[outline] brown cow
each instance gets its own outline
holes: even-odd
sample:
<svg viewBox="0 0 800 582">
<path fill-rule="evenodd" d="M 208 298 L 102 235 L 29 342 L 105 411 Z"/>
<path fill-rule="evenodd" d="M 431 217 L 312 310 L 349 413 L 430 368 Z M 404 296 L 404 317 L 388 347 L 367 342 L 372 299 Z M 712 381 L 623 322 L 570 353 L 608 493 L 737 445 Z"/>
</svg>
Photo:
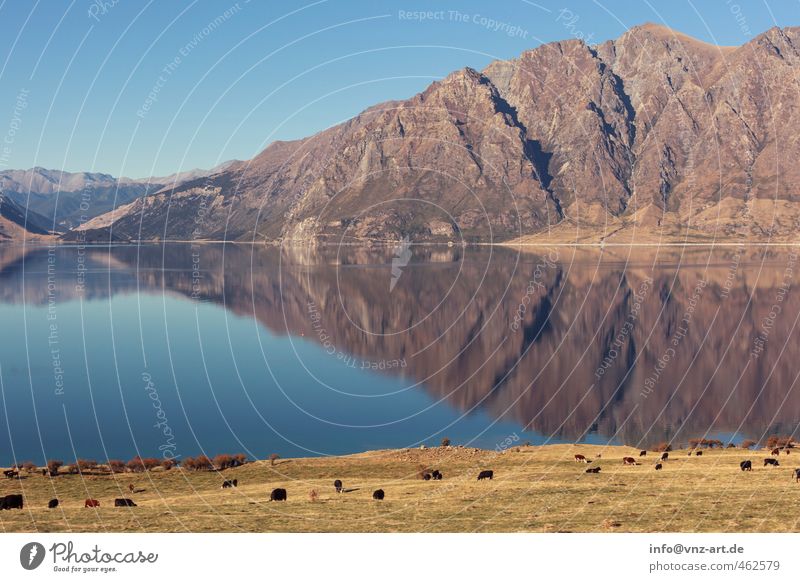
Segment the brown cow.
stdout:
<svg viewBox="0 0 800 582">
<path fill-rule="evenodd" d="M 638 465 L 633 457 L 623 457 L 623 464 L 626 465 Z"/>
<path fill-rule="evenodd" d="M 663 455 L 662 453 L 660 461 L 664 461 L 668 460 L 669 456 L 668 452 L 663 452 Z"/>
<path fill-rule="evenodd" d="M 590 463 L 591 461 L 587 459 L 584 455 L 580 454 L 575 454 L 573 459 L 577 462 Z"/>
<path fill-rule="evenodd" d="M 775 456 L 779 456 L 780 452 L 780 448 L 775 448 L 771 451 L 771 455 Z"/>
<path fill-rule="evenodd" d="M 85 501 L 85 508 L 93 508 L 100 507 L 100 503 L 98 500 L 94 499 L 87 498 Z"/>
<path fill-rule="evenodd" d="M 794 475 L 796 482 L 800 482 L 800 468 L 794 470 Z"/>
</svg>

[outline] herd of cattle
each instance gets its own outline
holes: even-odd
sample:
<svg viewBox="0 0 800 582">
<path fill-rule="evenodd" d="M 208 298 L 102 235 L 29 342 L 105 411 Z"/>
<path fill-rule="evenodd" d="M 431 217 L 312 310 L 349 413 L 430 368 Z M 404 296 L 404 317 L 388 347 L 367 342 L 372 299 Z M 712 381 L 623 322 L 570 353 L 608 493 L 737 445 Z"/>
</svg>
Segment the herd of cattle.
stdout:
<svg viewBox="0 0 800 582">
<path fill-rule="evenodd" d="M 663 462 L 669 460 L 669 452 L 663 452 L 654 466 L 655 470 L 663 470 Z M 776 467 L 780 466 L 779 460 L 772 458 L 763 458 L 763 467 Z M 740 467 L 741 471 L 752 471 L 752 460 L 745 460 L 740 463 Z M 581 454 L 575 454 L 574 457 L 575 462 L 590 463 L 593 461 Z M 639 465 L 635 458 L 626 456 L 622 460 L 623 465 Z M 586 469 L 585 473 L 592 474 L 598 474 L 602 469 L 598 466 Z M 800 468 L 793 469 L 793 477 L 796 482 L 800 482 Z M 693 451 L 695 456 L 703 456 L 703 450 L 691 451 L 687 454 L 692 457 Z M 770 454 L 777 457 L 780 453 L 780 449 L 773 449 Z M 647 451 L 643 450 L 639 452 L 639 457 L 647 456 Z M 790 453 L 789 449 L 784 449 L 787 455 Z M 599 453 L 596 458 L 602 458 Z"/>
<path fill-rule="evenodd" d="M 11 494 L 0 498 L 0 510 L 13 509 L 23 509 L 23 494 Z M 270 501 L 286 501 L 288 496 L 286 488 L 274 488 L 270 495 Z M 443 474 L 438 470 L 421 473 L 422 480 L 443 480 Z M 137 507 L 136 503 L 128 498 L 118 498 L 114 500 L 114 507 Z M 336 479 L 333 484 L 336 493 L 347 493 L 358 489 L 344 489 L 341 479 Z M 663 452 L 654 466 L 655 470 L 662 470 L 664 462 L 669 459 L 669 452 Z M 493 479 L 494 474 L 493 470 L 481 470 L 477 476 L 477 480 Z M 84 508 L 100 508 L 100 502 L 95 499 L 87 498 L 84 503 Z M 221 488 L 238 488 L 238 479 L 224 480 Z M 574 461 L 581 463 L 593 463 L 584 454 L 574 454 Z M 771 458 L 764 458 L 764 467 L 770 466 L 775 467 L 780 466 L 779 460 Z M 752 471 L 751 459 L 740 462 L 740 471 Z M 385 492 L 381 489 L 376 489 L 372 495 L 373 499 L 379 501 L 384 500 Z M 622 458 L 623 465 L 640 465 L 635 458 L 626 456 Z M 14 470 L 5 470 L 4 475 L 8 478 L 19 478 L 18 472 Z M 586 469 L 585 473 L 592 474 L 599 474 L 602 467 L 596 466 Z M 51 499 L 48 503 L 48 508 L 53 509 L 59 506 L 59 499 Z M 793 477 L 796 482 L 800 482 L 800 468 L 793 470 Z M 639 457 L 647 456 L 647 450 L 641 450 Z M 780 451 L 776 448 L 771 454 L 778 456 Z M 702 456 L 702 451 L 695 451 L 695 456 Z M 128 488 L 134 493 L 134 488 L 131 483 Z M 312 497 L 316 499 L 316 493 L 312 491 Z M 602 458 L 599 453 L 596 458 Z M 788 448 L 785 453 L 790 454 Z M 693 455 L 691 450 L 688 455 Z"/>
</svg>

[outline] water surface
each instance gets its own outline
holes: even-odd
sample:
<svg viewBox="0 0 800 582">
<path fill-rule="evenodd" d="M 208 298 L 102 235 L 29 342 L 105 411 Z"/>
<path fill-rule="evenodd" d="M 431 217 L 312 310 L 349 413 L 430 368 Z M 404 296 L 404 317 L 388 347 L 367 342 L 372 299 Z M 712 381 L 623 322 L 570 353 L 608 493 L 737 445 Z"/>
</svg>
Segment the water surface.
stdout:
<svg viewBox="0 0 800 582">
<path fill-rule="evenodd" d="M 800 301 L 795 287 L 796 257 L 786 250 L 731 247 L 719 249 L 588 250 L 560 247 L 521 253 L 513 249 L 426 247 L 284 249 L 251 246 L 170 244 L 135 247 L 0 247 L 0 379 L 0 464 L 26 460 L 194 455 L 241 451 L 255 457 L 342 454 L 372 449 L 437 445 L 445 437 L 458 444 L 494 448 L 511 444 L 586 441 L 643 445 L 702 437 L 738 440 L 796 431 L 800 411 L 796 382 L 800 367 L 796 336 Z"/>
</svg>

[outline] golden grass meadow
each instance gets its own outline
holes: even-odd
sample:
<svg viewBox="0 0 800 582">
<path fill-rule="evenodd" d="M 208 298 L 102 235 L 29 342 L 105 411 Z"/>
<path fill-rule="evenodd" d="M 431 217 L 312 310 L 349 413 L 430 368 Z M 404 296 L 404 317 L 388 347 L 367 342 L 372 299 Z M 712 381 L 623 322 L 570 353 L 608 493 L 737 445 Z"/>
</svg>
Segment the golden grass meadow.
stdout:
<svg viewBox="0 0 800 582">
<path fill-rule="evenodd" d="M 643 458 L 631 447 L 588 445 L 517 446 L 502 452 L 459 447 L 375 451 L 340 457 L 305 458 L 258 461 L 222 471 L 153 470 L 145 473 L 102 474 L 101 469 L 85 475 L 60 475 L 53 478 L 21 471 L 21 478 L 0 480 L 0 495 L 23 493 L 25 509 L 0 511 L 0 526 L 4 532 L 791 532 L 800 530 L 800 485 L 793 476 L 800 454 L 779 454 L 780 467 L 763 467 L 763 458 L 770 458 L 770 450 L 706 449 L 700 458 L 683 450 L 671 451 L 661 470 L 654 470 L 661 453 L 650 452 Z M 287 502 L 269 502 L 270 491 L 280 486 L 288 490 Z M 423 481 L 419 471 L 439 469 L 445 477 L 439 481 Z M 132 498 L 138 507 L 114 507 L 114 498 Z M 493 469 L 495 479 L 477 481 L 479 471 Z M 387 494 L 383 501 L 372 500 L 372 492 L 380 487 Z M 84 508 L 85 498 L 99 499 L 100 508 Z M 741 472 L 739 462 L 752 459 L 753 471 Z M 341 478 L 346 492 L 337 494 L 332 482 Z M 238 479 L 238 488 L 221 488 L 222 481 Z M 633 456 L 640 465 L 623 466 L 624 456 Z M 584 454 L 592 463 L 576 463 L 573 455 Z M 47 509 L 49 499 L 59 498 L 59 508 Z M 586 474 L 586 468 L 601 467 L 599 474 Z"/>
</svg>

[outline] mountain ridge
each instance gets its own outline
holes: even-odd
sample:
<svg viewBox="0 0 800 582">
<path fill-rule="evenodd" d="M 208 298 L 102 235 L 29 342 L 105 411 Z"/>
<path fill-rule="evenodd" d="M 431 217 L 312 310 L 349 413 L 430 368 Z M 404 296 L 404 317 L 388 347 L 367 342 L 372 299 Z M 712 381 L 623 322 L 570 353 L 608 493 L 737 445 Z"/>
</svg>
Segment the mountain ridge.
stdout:
<svg viewBox="0 0 800 582">
<path fill-rule="evenodd" d="M 649 22 L 633 28 L 616 39 L 590 46 L 578 39 L 558 41 L 527 50 L 514 59 L 491 62 L 481 72 L 465 66 L 411 97 L 369 107 L 353 118 L 308 137 L 290 142 L 274 142 L 250 160 L 230 165 L 201 179 L 187 180 L 131 200 L 122 208 L 90 220 L 65 237 L 101 242 L 116 240 L 191 240 L 357 242 L 385 242 L 405 239 L 440 242 L 636 242 L 744 240 L 794 242 L 800 221 L 800 172 L 794 162 L 800 155 L 800 109 L 797 105 L 800 27 L 772 28 L 736 48 L 712 45 Z"/>
</svg>

